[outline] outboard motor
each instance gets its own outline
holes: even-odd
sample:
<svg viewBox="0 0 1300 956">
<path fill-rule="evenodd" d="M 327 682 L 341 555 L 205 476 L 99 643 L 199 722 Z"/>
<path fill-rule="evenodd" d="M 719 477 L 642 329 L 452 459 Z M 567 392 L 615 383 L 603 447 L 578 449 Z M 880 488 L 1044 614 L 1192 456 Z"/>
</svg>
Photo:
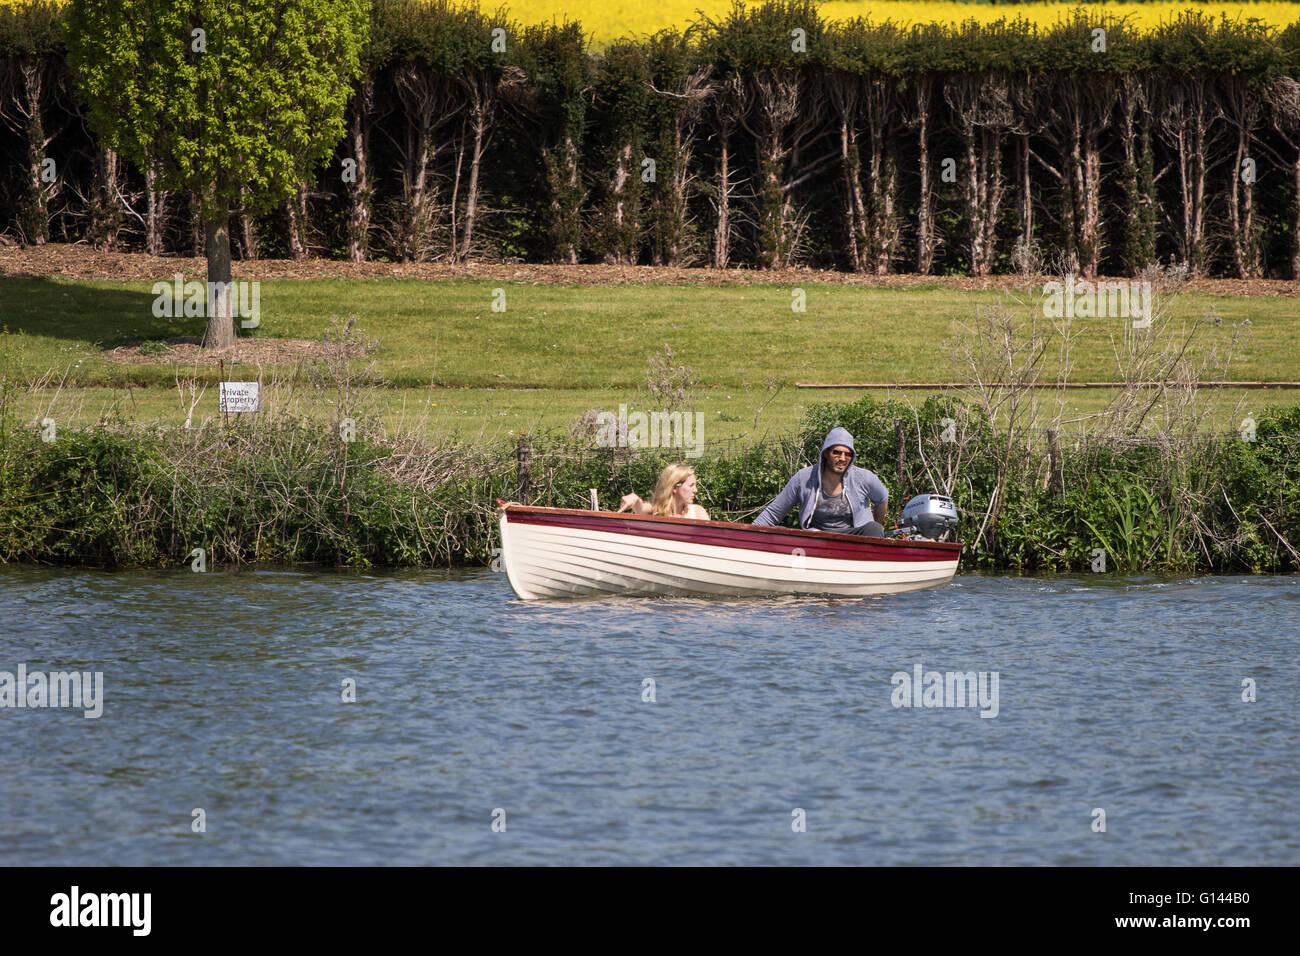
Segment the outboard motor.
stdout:
<svg viewBox="0 0 1300 956">
<path fill-rule="evenodd" d="M 906 500 L 898 528 L 890 536 L 920 537 L 938 541 L 946 540 L 950 533 L 955 532 L 958 522 L 958 513 L 954 503 L 950 497 L 936 494 L 921 494 Z"/>
</svg>

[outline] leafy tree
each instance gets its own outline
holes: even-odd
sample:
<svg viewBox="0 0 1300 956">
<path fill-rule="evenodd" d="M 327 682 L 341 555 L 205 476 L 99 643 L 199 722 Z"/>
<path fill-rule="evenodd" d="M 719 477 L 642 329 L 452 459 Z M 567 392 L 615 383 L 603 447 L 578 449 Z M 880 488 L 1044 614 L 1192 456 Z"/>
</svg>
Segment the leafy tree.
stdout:
<svg viewBox="0 0 1300 956">
<path fill-rule="evenodd" d="M 96 134 L 142 169 L 155 169 L 163 186 L 198 194 L 205 231 L 208 281 L 227 291 L 211 297 L 204 346 L 221 349 L 234 344 L 235 334 L 231 310 L 229 224 L 232 208 L 243 202 L 249 212 L 269 210 L 295 192 L 332 153 L 344 131 L 344 115 L 370 24 L 366 0 L 247 0 L 237 6 L 215 0 L 74 0 L 69 21 L 68 60 Z"/>
</svg>

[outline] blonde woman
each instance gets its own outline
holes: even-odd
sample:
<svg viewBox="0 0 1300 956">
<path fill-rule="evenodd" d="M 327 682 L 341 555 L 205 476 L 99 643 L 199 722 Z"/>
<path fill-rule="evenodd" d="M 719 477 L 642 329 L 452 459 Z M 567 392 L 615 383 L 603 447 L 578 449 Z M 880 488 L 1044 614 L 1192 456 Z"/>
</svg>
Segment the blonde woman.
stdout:
<svg viewBox="0 0 1300 956">
<path fill-rule="evenodd" d="M 693 468 L 683 463 L 674 463 L 667 466 L 660 475 L 650 503 L 646 503 L 635 493 L 624 495 L 618 512 L 630 510 L 638 514 L 667 515 L 684 517 L 699 520 L 710 520 L 707 511 L 701 506 L 693 503 L 697 490 L 697 480 Z"/>
</svg>

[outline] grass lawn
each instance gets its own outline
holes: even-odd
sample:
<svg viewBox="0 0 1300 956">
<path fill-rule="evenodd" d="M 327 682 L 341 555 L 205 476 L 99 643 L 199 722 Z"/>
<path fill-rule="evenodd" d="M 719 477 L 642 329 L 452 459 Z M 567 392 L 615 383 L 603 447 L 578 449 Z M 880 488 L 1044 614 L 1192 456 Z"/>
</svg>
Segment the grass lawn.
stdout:
<svg viewBox="0 0 1300 956">
<path fill-rule="evenodd" d="M 970 322 L 978 307 L 996 304 L 1005 292 L 965 292 L 938 286 L 902 289 L 806 284 L 807 312 L 791 312 L 791 286 L 550 285 L 457 279 L 436 281 L 317 279 L 263 281 L 260 324 L 255 336 L 317 339 L 335 317 L 356 316 L 359 331 L 378 340 L 379 412 L 389 426 L 402 423 L 430 434 L 495 437 L 567 423 L 585 410 L 652 409 L 646 386 L 647 360 L 670 344 L 676 361 L 690 366 L 699 378 L 708 440 L 750 436 L 756 411 L 770 396 L 769 384 L 785 383 L 758 420 L 757 433 L 790 434 L 810 402 L 854 400 L 860 392 L 796 390 L 794 382 L 924 382 L 962 378 L 945 342 L 957 321 Z M 150 284 L 7 278 L 0 280 L 0 353 L 7 353 L 10 377 L 24 384 L 64 380 L 62 393 L 46 388 L 18 395 L 18 407 L 26 422 L 44 413 L 53 397 L 56 420 L 77 425 L 114 412 L 132 420 L 184 421 L 174 363 L 116 364 L 102 354 L 127 342 L 202 334 L 203 319 L 154 318 Z M 1184 293 L 1170 313 L 1186 323 L 1214 311 L 1223 324 L 1207 323 L 1192 353 L 1228 346 L 1234 323 L 1250 318 L 1226 378 L 1298 381 L 1300 358 L 1291 345 L 1297 299 Z M 1116 374 L 1111 338 L 1122 335 L 1125 319 L 1076 319 L 1072 380 L 1111 380 Z M 1212 391 L 1204 395 L 1226 414 L 1242 398 L 1244 411 L 1300 401 L 1300 391 Z M 1101 409 L 1107 391 L 1067 392 L 1067 418 Z M 211 388 L 196 412 L 198 418 L 215 413 L 216 388 Z M 492 311 L 496 288 L 504 289 L 506 312 Z M 1053 375 L 1055 350 L 1049 349 L 1044 376 Z M 924 392 L 892 393 L 919 404 Z M 255 378 L 257 370 L 235 369 L 233 378 Z M 204 369 L 199 377 L 215 383 L 218 372 Z"/>
<path fill-rule="evenodd" d="M 373 391 L 368 401 L 388 430 L 413 431 L 430 439 L 453 438 L 481 442 L 508 440 L 522 431 L 536 432 L 549 428 L 563 429 L 589 409 L 617 413 L 621 402 L 631 412 L 652 410 L 644 394 L 632 390 L 400 388 Z M 53 417 L 61 428 L 75 428 L 117 418 L 133 422 L 183 424 L 188 408 L 176 389 L 91 387 L 83 389 L 44 389 L 15 395 L 15 414 L 22 423 Z M 696 409 L 704 414 L 703 438 L 707 441 L 742 440 L 792 436 L 800 426 L 806 406 L 814 402 L 852 402 L 863 392 L 781 389 L 754 420 L 771 393 L 763 389 L 717 389 L 707 391 Z M 1295 403 L 1296 392 L 1237 390 L 1205 390 L 1201 399 L 1214 409 L 1219 429 L 1234 429 L 1246 415 L 1257 417 L 1263 406 Z M 1114 392 L 1107 389 L 1066 392 L 1064 418 L 1075 418 L 1100 412 Z M 298 391 L 292 412 L 318 418 L 332 418 L 332 394 Z M 877 399 L 891 398 L 919 406 L 931 392 L 916 390 L 871 391 Z M 193 414 L 195 423 L 216 416 L 216 389 L 209 387 Z M 1054 410 L 1055 394 L 1037 394 L 1044 428 Z M 1087 430 L 1087 422 L 1063 425 L 1063 430 Z"/>
</svg>

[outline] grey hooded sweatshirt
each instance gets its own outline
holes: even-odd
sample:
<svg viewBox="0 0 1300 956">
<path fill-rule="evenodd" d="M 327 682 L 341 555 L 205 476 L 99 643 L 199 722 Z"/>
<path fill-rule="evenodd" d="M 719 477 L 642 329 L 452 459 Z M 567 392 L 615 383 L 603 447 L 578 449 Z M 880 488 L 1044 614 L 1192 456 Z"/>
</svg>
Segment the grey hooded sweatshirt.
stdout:
<svg viewBox="0 0 1300 956">
<path fill-rule="evenodd" d="M 888 503 L 888 491 L 879 478 L 871 471 L 852 464 L 856 459 L 856 452 L 852 435 L 843 427 L 835 427 L 827 434 L 816 462 L 796 473 L 781 492 L 752 522 L 756 525 L 779 525 L 796 504 L 799 509 L 799 526 L 804 529 L 810 527 L 821 489 L 821 475 L 824 457 L 828 448 L 838 445 L 847 447 L 855 454 L 843 478 L 844 495 L 851 509 L 851 523 L 856 527 L 873 520 L 872 506 Z"/>
</svg>

